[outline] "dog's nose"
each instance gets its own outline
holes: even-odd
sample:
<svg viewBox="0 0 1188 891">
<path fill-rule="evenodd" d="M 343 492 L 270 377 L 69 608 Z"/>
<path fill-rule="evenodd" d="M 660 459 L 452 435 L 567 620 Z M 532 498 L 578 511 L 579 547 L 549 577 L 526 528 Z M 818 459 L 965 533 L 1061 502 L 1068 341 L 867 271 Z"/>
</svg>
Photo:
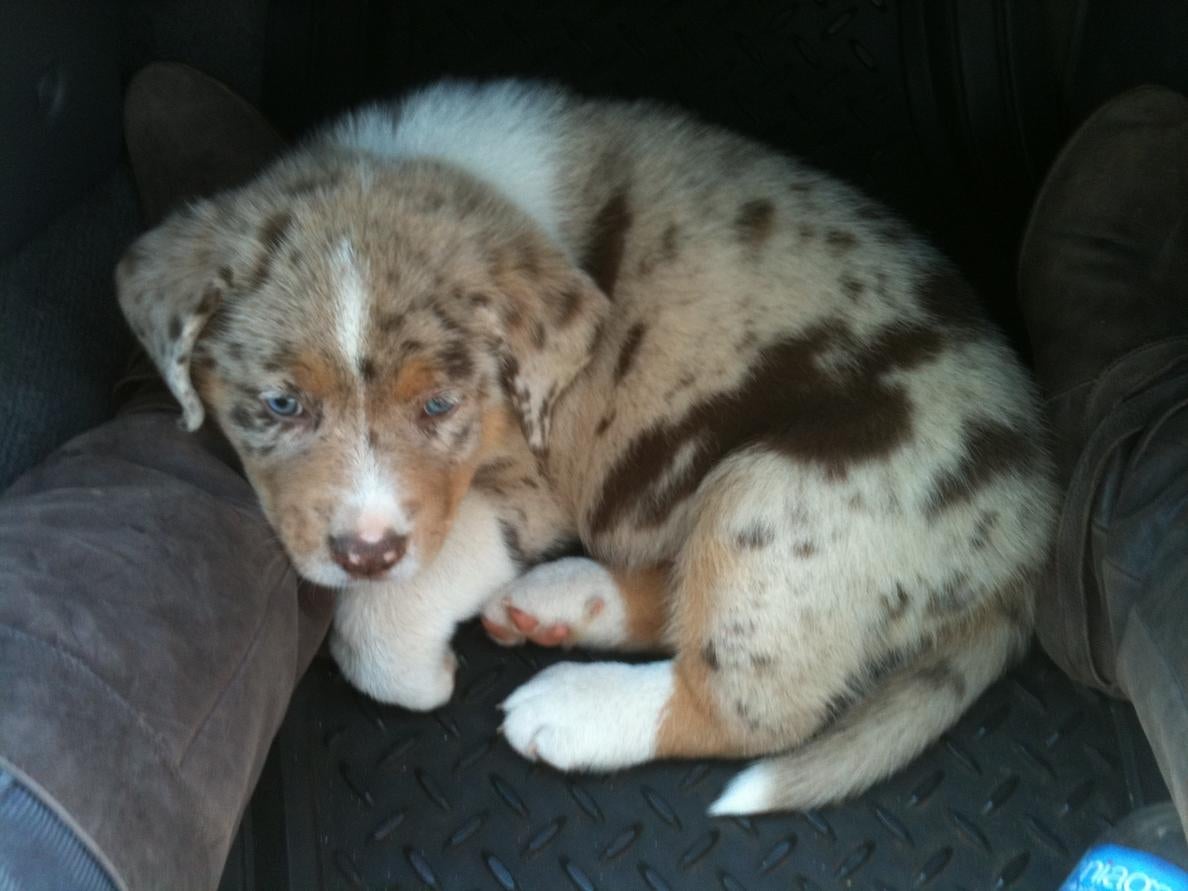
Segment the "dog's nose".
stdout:
<svg viewBox="0 0 1188 891">
<path fill-rule="evenodd" d="M 337 564 L 354 577 L 365 578 L 377 576 L 394 566 L 404 555 L 407 547 L 407 537 L 388 529 L 377 537 L 372 536 L 348 535 L 330 536 L 328 540 L 331 556 Z"/>
</svg>

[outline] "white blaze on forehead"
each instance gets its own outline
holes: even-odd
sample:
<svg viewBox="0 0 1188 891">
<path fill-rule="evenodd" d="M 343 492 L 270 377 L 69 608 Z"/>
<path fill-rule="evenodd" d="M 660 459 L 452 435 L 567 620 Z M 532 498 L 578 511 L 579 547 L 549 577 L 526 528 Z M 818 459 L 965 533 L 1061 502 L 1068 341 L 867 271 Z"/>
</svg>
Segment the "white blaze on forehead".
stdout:
<svg viewBox="0 0 1188 891">
<path fill-rule="evenodd" d="M 351 369 L 357 369 L 363 357 L 366 342 L 370 305 L 370 295 L 366 283 L 365 271 L 350 242 L 345 239 L 339 244 L 334 256 L 335 276 L 335 332 L 338 343 Z"/>
<path fill-rule="evenodd" d="M 336 521 L 337 533 L 355 535 L 368 542 L 378 541 L 390 531 L 405 536 L 411 532 L 411 522 L 402 504 L 403 496 L 401 482 L 387 469 L 368 440 L 364 382 L 358 371 L 365 354 L 370 312 L 370 295 L 366 279 L 366 268 L 349 241 L 345 239 L 339 245 L 334 256 L 336 282 L 334 307 L 335 337 L 348 365 L 355 375 L 357 395 L 355 405 L 358 413 L 354 425 L 357 437 L 347 491 Z"/>
<path fill-rule="evenodd" d="M 390 531 L 400 535 L 408 535 L 411 531 L 411 521 L 403 505 L 401 481 L 383 467 L 373 449 L 364 443 L 352 471 L 350 489 L 346 496 L 340 516 L 340 534 L 348 533 L 358 536 L 368 543 L 377 541 Z"/>
</svg>

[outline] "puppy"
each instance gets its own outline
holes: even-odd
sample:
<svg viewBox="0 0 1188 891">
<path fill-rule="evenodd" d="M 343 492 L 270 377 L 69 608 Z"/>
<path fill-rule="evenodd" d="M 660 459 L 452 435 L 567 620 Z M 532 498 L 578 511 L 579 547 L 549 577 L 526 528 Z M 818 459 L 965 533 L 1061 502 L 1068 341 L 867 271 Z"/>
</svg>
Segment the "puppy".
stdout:
<svg viewBox="0 0 1188 891">
<path fill-rule="evenodd" d="M 954 268 L 884 208 L 818 171 L 740 137 L 653 104 L 585 100 L 547 85 L 440 83 L 397 103 L 364 109 L 333 124 L 247 186 L 183 210 L 132 245 L 116 271 L 121 306 L 196 429 L 209 410 L 227 434 L 295 566 L 312 581 L 342 589 L 332 647 L 345 675 L 379 699 L 428 710 L 451 696 L 455 666 L 448 641 L 456 623 L 479 612 L 497 640 L 664 652 L 651 664 L 555 664 L 507 700 L 504 734 L 518 752 L 562 769 L 609 770 L 660 758 L 765 756 L 736 779 L 713 807 L 719 815 L 809 807 L 855 794 L 908 762 L 952 723 L 1028 644 L 1037 576 L 1051 533 L 1055 496 L 1031 383 Z M 588 555 L 550 559 L 578 545 Z"/>
</svg>

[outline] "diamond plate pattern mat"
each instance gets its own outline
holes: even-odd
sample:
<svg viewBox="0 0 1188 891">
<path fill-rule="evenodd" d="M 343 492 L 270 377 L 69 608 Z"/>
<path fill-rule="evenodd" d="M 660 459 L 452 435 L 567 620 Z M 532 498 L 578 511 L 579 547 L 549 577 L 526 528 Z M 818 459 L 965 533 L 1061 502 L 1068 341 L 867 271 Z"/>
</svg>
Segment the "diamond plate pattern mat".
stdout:
<svg viewBox="0 0 1188 891">
<path fill-rule="evenodd" d="M 745 819 L 709 819 L 704 811 L 739 766 L 725 763 L 663 763 L 605 776 L 569 776 L 520 760 L 497 735 L 499 701 L 541 667 L 567 655 L 533 648 L 504 651 L 467 626 L 456 641 L 463 662 L 453 703 L 436 713 L 420 715 L 376 704 L 351 689 L 328 660 L 319 659 L 301 684 L 275 751 L 282 765 L 291 888 L 588 891 L 759 891 L 763 889 L 1055 889 L 1087 844 L 1129 809 L 1122 756 L 1109 701 L 1068 681 L 1044 658 L 1036 654 L 988 691 L 956 727 L 906 770 L 852 802 L 812 812 Z"/>
</svg>

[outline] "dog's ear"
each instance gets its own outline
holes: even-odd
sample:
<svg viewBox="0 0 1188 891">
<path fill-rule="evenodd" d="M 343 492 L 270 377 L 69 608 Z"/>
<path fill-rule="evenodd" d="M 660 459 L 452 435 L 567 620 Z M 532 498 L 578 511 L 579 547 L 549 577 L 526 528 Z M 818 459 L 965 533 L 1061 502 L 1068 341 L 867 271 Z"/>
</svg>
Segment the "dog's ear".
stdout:
<svg viewBox="0 0 1188 891">
<path fill-rule="evenodd" d="M 200 335 L 222 303 L 232 283 L 232 249 L 228 244 L 227 222 L 218 204 L 203 201 L 173 215 L 132 243 L 116 267 L 116 286 L 119 303 L 132 329 L 182 408 L 184 427 L 193 432 L 203 422 L 204 408 L 191 379 L 191 357 Z"/>
<path fill-rule="evenodd" d="M 554 247 L 536 242 L 520 244 L 498 253 L 491 267 L 495 284 L 494 301 L 481 294 L 472 296 L 473 308 L 479 316 L 487 315 L 488 330 L 496 331 L 503 364 L 503 384 L 520 419 L 530 446 L 538 453 L 545 448 L 553 406 L 595 354 L 611 302 L 590 277 Z"/>
</svg>

